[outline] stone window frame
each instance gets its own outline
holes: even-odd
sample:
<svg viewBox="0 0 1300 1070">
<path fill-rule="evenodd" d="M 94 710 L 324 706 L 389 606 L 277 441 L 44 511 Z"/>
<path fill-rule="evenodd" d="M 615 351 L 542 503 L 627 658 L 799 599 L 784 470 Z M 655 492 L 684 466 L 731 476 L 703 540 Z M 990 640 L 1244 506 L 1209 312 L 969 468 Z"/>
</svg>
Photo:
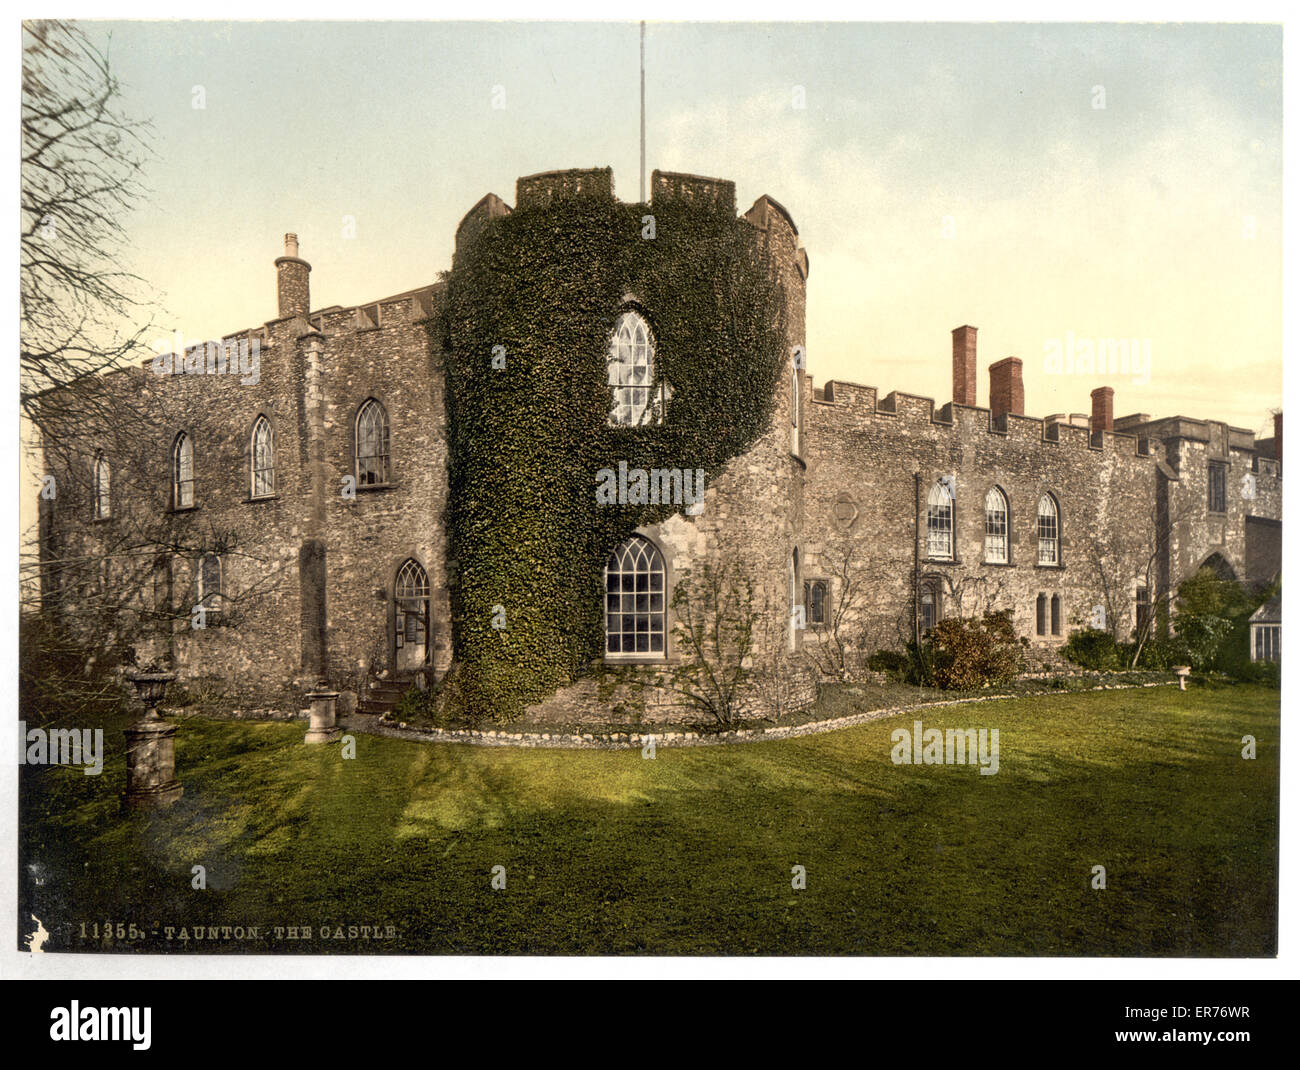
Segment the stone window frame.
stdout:
<svg viewBox="0 0 1300 1070">
<path fill-rule="evenodd" d="M 1009 496 L 1004 488 L 997 484 L 992 484 L 986 492 L 984 502 L 984 563 L 992 565 L 1012 565 L 1012 510 Z M 993 534 L 990 530 L 990 519 L 989 498 L 996 494 L 1000 500 L 1002 507 L 1002 527 L 1003 555 L 1001 560 L 992 559 L 989 552 L 990 538 Z"/>
<path fill-rule="evenodd" d="M 662 665 L 673 659 L 670 613 L 674 578 L 670 558 L 663 545 L 662 539 L 649 528 L 639 527 L 610 550 L 603 569 L 602 596 L 603 661 L 612 665 Z M 658 613 L 662 620 L 662 651 L 609 651 L 609 612 L 609 560 L 636 539 L 650 546 L 657 558 L 663 579 L 662 594 L 663 601 L 662 608 Z M 618 615 L 623 615 L 621 600 Z M 653 594 L 647 583 L 647 594 Z M 649 615 L 655 615 L 655 611 L 648 611 Z M 617 592 L 622 599 L 623 591 Z"/>
<path fill-rule="evenodd" d="M 792 440 L 792 454 L 797 457 L 801 455 L 801 434 L 802 430 L 801 421 L 801 371 L 798 365 L 798 361 L 792 359 L 791 378 Z"/>
<path fill-rule="evenodd" d="M 1224 515 L 1227 511 L 1227 484 L 1228 464 L 1223 461 L 1212 460 L 1207 463 L 1207 511 L 1214 515 Z"/>
<path fill-rule="evenodd" d="M 804 601 L 807 627 L 816 631 L 822 631 L 829 628 L 832 620 L 831 605 L 832 584 L 829 578 L 814 576 L 805 579 L 803 583 Z M 821 601 L 821 620 L 814 620 L 813 608 L 817 603 L 814 593 L 817 587 L 822 588 Z"/>
<path fill-rule="evenodd" d="M 1037 594 L 1035 606 L 1035 634 L 1039 637 L 1048 637 L 1048 595 L 1041 591 Z"/>
<path fill-rule="evenodd" d="M 670 394 L 665 383 L 658 379 L 656 362 L 657 340 L 652 320 L 646 308 L 638 301 L 625 297 L 610 333 L 606 352 L 607 384 L 611 392 L 611 406 L 607 414 L 607 426 L 613 430 L 662 425 Z M 646 338 L 646 372 L 644 386 L 613 381 L 623 378 L 622 371 L 617 374 L 614 370 L 626 367 L 624 362 L 615 358 L 615 349 L 620 333 L 629 317 L 633 317 L 643 326 Z M 631 391 L 644 388 L 648 396 L 639 422 L 632 421 L 633 409 L 630 403 L 625 406 L 620 400 L 620 391 Z M 637 366 L 634 352 L 631 367 L 634 372 Z M 619 418 L 626 406 L 628 419 Z"/>
<path fill-rule="evenodd" d="M 197 508 L 194 448 L 194 438 L 187 430 L 180 430 L 174 438 L 171 453 L 171 511 L 176 512 Z M 185 459 L 188 455 L 188 478 L 183 478 Z M 188 501 L 185 500 L 185 491 L 188 486 Z"/>
<path fill-rule="evenodd" d="M 196 604 L 205 606 L 207 619 L 219 618 L 224 611 L 225 593 L 225 578 L 224 563 L 220 554 L 210 551 L 197 555 L 194 578 Z M 216 581 L 214 585 L 209 585 L 207 574 L 207 565 L 210 560 L 216 563 Z M 209 605 L 209 599 L 214 600 Z"/>
<path fill-rule="evenodd" d="M 802 633 L 807 627 L 806 607 L 802 601 L 803 589 L 801 563 L 798 545 L 792 547 L 787 560 L 789 584 L 788 631 L 788 651 L 793 652 L 799 649 Z M 796 622 L 801 622 L 805 626 L 800 628 Z"/>
<path fill-rule="evenodd" d="M 353 436 L 352 467 L 357 491 L 386 488 L 392 486 L 393 480 L 391 443 L 392 439 L 392 423 L 387 407 L 381 399 L 371 393 L 357 406 L 352 423 Z M 384 478 L 371 482 L 362 482 L 361 421 L 364 414 L 372 410 L 377 411 L 381 420 L 379 453 L 368 455 L 363 459 L 370 461 L 378 459 L 382 462 L 382 470 L 378 473 Z"/>
<path fill-rule="evenodd" d="M 249 501 L 259 501 L 273 498 L 277 496 L 275 444 L 275 425 L 265 412 L 260 412 L 255 418 L 251 426 L 248 440 L 249 488 Z M 269 466 L 258 469 L 258 433 L 264 428 L 268 439 L 267 448 L 269 459 Z M 267 472 L 269 480 L 269 488 L 258 494 L 258 475 Z"/>
<path fill-rule="evenodd" d="M 956 562 L 956 499 L 944 479 L 937 479 L 932 484 L 927 496 L 925 518 L 926 540 L 926 559 L 931 561 Z M 946 532 L 947 538 L 947 552 L 935 552 L 935 535 L 941 536 Z M 942 512 L 935 512 L 944 508 L 944 501 L 935 501 L 937 492 L 946 500 L 946 521 Z"/>
<path fill-rule="evenodd" d="M 1062 533 L 1063 527 L 1060 504 L 1056 495 L 1051 490 L 1045 490 L 1040 493 L 1036 506 L 1035 533 L 1037 546 L 1036 561 L 1037 567 L 1058 569 L 1062 567 Z M 1049 545 L 1052 550 L 1052 560 L 1044 560 L 1044 545 Z M 1044 535 L 1044 520 L 1050 520 L 1052 534 Z M 1051 513 L 1044 513 L 1043 508 L 1045 502 L 1051 507 Z"/>
<path fill-rule="evenodd" d="M 1050 616 L 1051 636 L 1055 638 L 1061 637 L 1063 628 L 1063 602 L 1060 592 L 1052 593 L 1050 601 Z"/>
<path fill-rule="evenodd" d="M 1152 609 L 1149 586 L 1143 581 L 1135 585 L 1134 594 L 1134 627 L 1136 635 L 1140 635 L 1146 626 L 1146 618 L 1150 616 Z"/>
<path fill-rule="evenodd" d="M 922 638 L 943 619 L 943 577 L 937 574 L 928 574 L 921 577 L 918 585 L 917 608 L 917 632 Z M 933 607 L 932 620 L 928 625 L 925 623 L 927 614 L 925 608 L 928 604 Z M 925 601 L 928 594 L 931 601 Z"/>
<path fill-rule="evenodd" d="M 111 486 L 111 465 L 103 448 L 95 450 L 92 468 L 92 518 L 96 523 L 112 519 Z"/>
</svg>

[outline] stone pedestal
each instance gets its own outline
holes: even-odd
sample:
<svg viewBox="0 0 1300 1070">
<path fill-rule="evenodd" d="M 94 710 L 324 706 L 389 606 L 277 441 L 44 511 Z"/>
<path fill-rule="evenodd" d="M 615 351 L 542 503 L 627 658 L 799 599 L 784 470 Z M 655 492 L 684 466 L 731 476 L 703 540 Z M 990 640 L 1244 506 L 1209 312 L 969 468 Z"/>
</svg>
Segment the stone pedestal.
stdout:
<svg viewBox="0 0 1300 1070">
<path fill-rule="evenodd" d="M 142 720 L 124 731 L 127 748 L 127 788 L 122 797 L 123 808 L 129 810 L 150 809 L 170 806 L 183 796 L 183 787 L 174 776 L 175 761 L 174 742 L 177 730 L 176 726 L 155 718 Z"/>
<path fill-rule="evenodd" d="M 341 730 L 336 724 L 336 702 L 340 693 L 329 691 L 309 692 L 305 697 L 310 704 L 309 710 L 310 726 L 303 741 L 308 744 L 335 742 L 341 737 Z"/>
</svg>

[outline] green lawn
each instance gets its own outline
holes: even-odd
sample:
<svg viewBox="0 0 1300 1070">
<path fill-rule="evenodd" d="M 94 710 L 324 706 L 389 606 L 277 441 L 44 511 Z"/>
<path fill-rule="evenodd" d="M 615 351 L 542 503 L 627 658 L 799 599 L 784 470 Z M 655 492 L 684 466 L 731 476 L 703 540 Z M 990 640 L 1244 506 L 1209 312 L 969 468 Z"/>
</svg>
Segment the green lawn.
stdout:
<svg viewBox="0 0 1300 1070">
<path fill-rule="evenodd" d="M 343 760 L 338 746 L 303 747 L 304 725 L 186 720 L 179 734 L 177 768 L 186 796 L 168 812 L 122 817 L 117 806 L 125 775 L 118 726 L 105 733 L 111 754 L 101 777 L 66 768 L 24 768 L 22 845 L 33 911 L 51 934 L 45 950 L 757 954 L 1272 955 L 1276 948 L 1279 693 L 1240 686 L 1180 692 L 1166 687 L 965 704 L 781 742 L 659 751 L 652 761 L 636 750 L 596 752 L 521 750 L 413 743 L 357 735 L 355 760 Z M 915 716 L 928 727 L 999 728 L 1000 772 L 982 777 L 975 766 L 892 765 L 890 732 Z M 274 939 L 272 926 L 394 926 L 391 941 Z M 259 925 L 258 941 L 166 943 L 163 926 Z M 108 943 L 80 937 L 80 922 L 129 922 L 159 937 Z M 1258 738 L 1258 759 L 1242 760 L 1241 736 Z M 1106 866 L 1107 890 L 1091 888 L 1092 866 Z M 191 889 L 193 865 L 206 867 L 207 889 Z M 806 867 L 807 888 L 791 889 L 791 867 Z M 491 869 L 505 866 L 506 889 L 491 889 Z"/>
</svg>

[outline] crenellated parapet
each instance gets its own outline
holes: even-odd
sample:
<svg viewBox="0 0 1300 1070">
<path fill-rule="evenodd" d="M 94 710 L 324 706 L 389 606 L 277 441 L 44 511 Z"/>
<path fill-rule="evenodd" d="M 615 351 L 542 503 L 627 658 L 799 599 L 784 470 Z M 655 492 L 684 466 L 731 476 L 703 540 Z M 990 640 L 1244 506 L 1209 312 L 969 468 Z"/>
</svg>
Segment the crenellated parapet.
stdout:
<svg viewBox="0 0 1300 1070">
<path fill-rule="evenodd" d="M 910 424 L 919 431 L 940 428 L 954 434 L 954 443 L 974 431 L 1005 441 L 1098 453 L 1111 451 L 1138 456 L 1150 456 L 1147 437 L 1111 431 L 1092 431 L 1089 427 L 1063 419 L 1044 419 L 1008 412 L 995 419 L 989 408 L 948 403 L 938 408 L 933 398 L 896 391 L 881 397 L 876 387 L 832 379 L 814 393 L 810 410 L 810 430 L 832 433 L 859 430 L 872 421 L 888 423 L 892 430 L 901 430 Z"/>
<path fill-rule="evenodd" d="M 556 200 L 579 197 L 592 197 L 610 200 L 614 199 L 612 167 L 586 169 L 574 169 L 545 172 L 519 178 L 516 185 L 516 209 L 521 210 L 534 207 L 546 207 Z"/>
</svg>

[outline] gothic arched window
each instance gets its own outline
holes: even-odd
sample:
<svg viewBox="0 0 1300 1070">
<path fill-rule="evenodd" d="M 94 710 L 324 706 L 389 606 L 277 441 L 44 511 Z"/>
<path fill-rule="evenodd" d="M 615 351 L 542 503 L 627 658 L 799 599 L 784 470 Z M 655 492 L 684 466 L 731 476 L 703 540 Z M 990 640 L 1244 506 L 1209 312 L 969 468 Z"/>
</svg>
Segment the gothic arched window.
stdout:
<svg viewBox="0 0 1300 1070">
<path fill-rule="evenodd" d="M 1006 497 L 1000 489 L 996 486 L 989 489 L 986 495 L 985 510 L 985 561 L 989 563 L 1006 564 L 1009 560 L 1008 523 L 1008 509 Z"/>
<path fill-rule="evenodd" d="M 1038 565 L 1059 565 L 1059 509 L 1052 494 L 1043 494 L 1039 501 L 1037 511 Z"/>
<path fill-rule="evenodd" d="M 609 556 L 605 571 L 606 606 L 605 611 L 606 657 L 611 659 L 646 657 L 662 657 L 666 655 L 666 615 L 667 585 L 664 559 L 658 548 L 646 538 L 635 534 L 616 548 Z"/>
<path fill-rule="evenodd" d="M 253 425 L 250 443 L 251 473 L 251 498 L 260 498 L 273 496 L 275 492 L 274 457 L 274 441 L 273 430 L 270 423 L 264 415 L 259 415 Z"/>
<path fill-rule="evenodd" d="M 620 316 L 611 337 L 607 359 L 608 379 L 613 395 L 608 421 L 610 426 L 641 426 L 662 421 L 664 398 L 662 386 L 655 383 L 654 340 L 646 320 L 635 310 L 627 309 Z"/>
<path fill-rule="evenodd" d="M 1036 635 L 1043 636 L 1047 634 L 1047 597 L 1045 593 L 1039 593 L 1036 602 Z"/>
<path fill-rule="evenodd" d="M 1051 632 L 1053 636 L 1057 636 L 1061 635 L 1062 625 L 1062 602 L 1060 594 L 1054 594 L 1051 599 L 1050 609 L 1051 621 Z"/>
<path fill-rule="evenodd" d="M 182 431 L 175 440 L 172 453 L 172 507 L 177 510 L 194 506 L 194 475 L 193 442 L 189 435 Z"/>
<path fill-rule="evenodd" d="M 389 430 L 386 411 L 380 402 L 372 398 L 365 401 L 358 410 L 355 431 L 355 461 L 357 486 L 383 485 L 389 483 Z"/>
<path fill-rule="evenodd" d="M 953 547 L 953 499 L 945 481 L 938 481 L 932 487 L 927 498 L 927 555 L 933 559 L 951 560 L 954 556 Z"/>
<path fill-rule="evenodd" d="M 110 492 L 111 470 L 110 465 L 103 451 L 99 450 L 96 454 L 94 465 L 94 519 L 98 520 L 109 519 L 111 515 L 111 505 Z"/>
</svg>

